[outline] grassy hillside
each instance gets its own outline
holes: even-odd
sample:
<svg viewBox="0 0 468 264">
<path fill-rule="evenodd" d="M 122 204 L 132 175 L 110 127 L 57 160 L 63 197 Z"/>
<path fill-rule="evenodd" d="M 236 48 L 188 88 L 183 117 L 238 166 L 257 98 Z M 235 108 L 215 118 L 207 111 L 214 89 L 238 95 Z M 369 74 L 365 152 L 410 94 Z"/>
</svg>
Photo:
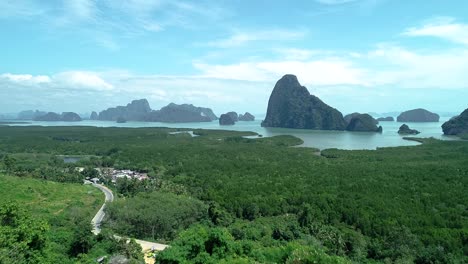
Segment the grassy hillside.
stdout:
<svg viewBox="0 0 468 264">
<path fill-rule="evenodd" d="M 2 196 L 0 204 L 12 201 L 20 204 L 35 217 L 42 218 L 48 221 L 56 222 L 69 217 L 79 208 L 81 214 L 90 219 L 92 218 L 104 201 L 104 197 L 101 191 L 91 186 L 85 186 L 81 184 L 68 184 L 42 180 L 27 178 L 23 178 L 12 176 L 8 176 L 0 174 L 0 192 Z"/>
</svg>

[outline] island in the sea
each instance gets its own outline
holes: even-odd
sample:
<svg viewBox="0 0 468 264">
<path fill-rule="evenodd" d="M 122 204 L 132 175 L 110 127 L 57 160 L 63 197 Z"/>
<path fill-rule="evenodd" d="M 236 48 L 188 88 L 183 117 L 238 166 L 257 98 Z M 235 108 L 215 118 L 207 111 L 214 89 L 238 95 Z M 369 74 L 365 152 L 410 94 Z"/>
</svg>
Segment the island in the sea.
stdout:
<svg viewBox="0 0 468 264">
<path fill-rule="evenodd" d="M 409 135 L 415 135 L 421 133 L 417 130 L 413 129 L 411 129 L 408 125 L 404 124 L 402 125 L 401 125 L 398 131 L 398 134 Z"/>
<path fill-rule="evenodd" d="M 139 100 L 134 100 L 125 106 L 112 107 L 100 112 L 97 118 L 98 120 L 111 121 L 116 121 L 120 118 L 130 121 L 164 122 L 169 123 L 200 122 L 210 122 L 218 119 L 217 117 L 210 108 L 198 107 L 194 106 L 191 104 L 183 104 L 179 105 L 174 103 L 171 103 L 159 110 L 152 110 L 147 100 L 145 99 L 141 99 Z"/>
<path fill-rule="evenodd" d="M 375 119 L 379 122 L 383 121 L 388 122 L 392 122 L 396 120 L 392 117 L 390 116 L 387 117 L 382 117 Z"/>
<path fill-rule="evenodd" d="M 262 127 L 278 127 L 304 129 L 329 130 L 345 130 L 346 123 L 341 112 L 325 103 L 315 96 L 310 94 L 306 87 L 302 86 L 295 75 L 287 74 L 282 77 L 276 84 L 269 99 L 266 118 L 262 123 Z"/>
<path fill-rule="evenodd" d="M 53 112 L 48 112 L 46 114 L 34 117 L 33 120 L 36 121 L 56 121 L 75 122 L 82 121 L 81 117 L 77 114 L 73 112 L 64 112 L 60 114 Z"/>
<path fill-rule="evenodd" d="M 468 134 L 468 108 L 467 108 L 459 115 L 451 119 L 443 124 L 442 127 L 443 131 L 445 135 L 455 135 Z"/>
<path fill-rule="evenodd" d="M 439 122 L 439 115 L 435 113 L 433 113 L 425 109 L 419 108 L 417 109 L 409 110 L 401 113 L 397 118 L 398 123 L 399 122 Z"/>
<path fill-rule="evenodd" d="M 310 94 L 306 87 L 302 86 L 295 75 L 287 74 L 280 79 L 276 84 L 269 99 L 266 118 L 262 123 L 262 127 L 277 127 L 301 129 L 330 130 L 344 130 L 362 132 L 381 132 L 383 127 L 377 127 L 377 122 L 374 118 L 367 114 L 355 113 L 348 115 L 344 118 L 341 112 L 325 103 L 315 96 Z"/>
</svg>

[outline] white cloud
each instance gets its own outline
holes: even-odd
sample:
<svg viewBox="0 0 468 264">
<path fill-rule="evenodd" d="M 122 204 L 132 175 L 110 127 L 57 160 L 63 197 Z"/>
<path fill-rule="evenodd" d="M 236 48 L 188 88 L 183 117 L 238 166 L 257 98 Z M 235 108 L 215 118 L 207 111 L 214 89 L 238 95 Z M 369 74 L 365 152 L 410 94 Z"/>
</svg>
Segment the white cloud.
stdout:
<svg viewBox="0 0 468 264">
<path fill-rule="evenodd" d="M 468 24 L 457 23 L 454 18 L 446 17 L 437 17 L 439 18 L 432 19 L 428 21 L 423 25 L 419 27 L 412 27 L 405 30 L 403 34 L 407 36 L 418 37 L 424 36 L 429 37 L 435 37 L 447 40 L 453 42 L 468 45 Z"/>
<path fill-rule="evenodd" d="M 2 105 L 3 109 L 13 109 L 19 111 L 26 107 L 51 111 L 82 111 L 101 110 L 118 105 L 124 105 L 134 99 L 147 98 L 152 108 L 157 109 L 171 102 L 180 104 L 189 103 L 199 106 L 210 107 L 218 113 L 234 110 L 256 112 L 265 108 L 274 80 L 266 82 L 256 82 L 211 78 L 200 76 L 175 76 L 153 75 L 139 75 L 124 71 L 94 72 L 68 71 L 58 73 L 48 77 L 51 82 L 38 84 L 31 82 L 29 77 L 20 77 L 30 75 L 15 75 L 15 81 L 0 74 L 0 97 L 15 98 L 15 104 Z"/>
<path fill-rule="evenodd" d="M 446 89 L 468 89 L 468 80 L 465 75 L 468 70 L 468 49 L 462 48 L 439 50 L 415 50 L 406 48 L 393 44 L 380 44 L 375 49 L 365 53 L 348 52 L 319 51 L 296 49 L 284 50 L 280 49 L 275 51 L 281 56 L 276 60 L 265 60 L 259 59 L 255 61 L 226 64 L 213 64 L 198 62 L 193 64 L 203 77 L 230 80 L 241 80 L 255 82 L 270 82 L 279 78 L 286 73 L 291 73 L 297 75 L 300 81 L 307 86 L 311 87 L 322 86 L 339 86 L 364 87 L 393 86 L 397 88 Z"/>
<path fill-rule="evenodd" d="M 393 84 L 405 88 L 426 88 L 449 89 L 468 89 L 468 79 L 466 79 L 466 72 L 468 72 L 468 49 L 458 49 L 428 52 L 414 51 L 399 46 L 391 45 L 381 45 L 375 50 L 370 52 L 368 58 L 371 62 L 378 63 L 385 63 L 386 69 L 381 70 L 375 69 L 370 77 L 375 85 Z"/>
<path fill-rule="evenodd" d="M 214 3 L 197 2 L 195 5 L 184 1 L 156 0 L 132 0 L 124 1 L 104 0 L 100 1 L 92 0 L 70 0 L 57 2 L 37 0 L 22 0 L 20 1 L 0 1 L 0 19 L 28 19 L 33 18 L 39 21 L 38 26 L 44 26 L 50 35 L 58 36 L 72 32 L 76 35 L 80 34 L 85 42 L 92 42 L 96 45 L 112 51 L 119 50 L 118 41 L 163 31 L 169 28 L 192 28 L 207 21 L 212 22 L 226 17 L 231 12 Z"/>
<path fill-rule="evenodd" d="M 220 48 L 228 48 L 242 46 L 252 42 L 259 41 L 288 41 L 302 39 L 307 33 L 306 31 L 296 30 L 274 29 L 272 30 L 246 31 L 245 32 L 239 31 L 226 38 L 216 40 L 206 43 L 207 46 L 215 47 Z"/>
<path fill-rule="evenodd" d="M 305 84 L 312 85 L 340 85 L 344 84 L 351 85 L 369 85 L 366 77 L 365 70 L 359 68 L 350 61 L 342 59 L 328 58 L 329 59 L 302 61 L 287 60 L 279 61 L 266 61 L 225 65 L 194 64 L 194 67 L 201 71 L 201 75 L 207 78 L 212 78 L 266 82 L 276 80 L 285 74 L 290 73 L 297 75 L 300 80 Z"/>
<path fill-rule="evenodd" d="M 35 76 L 28 74 L 16 74 L 6 73 L 0 75 L 0 78 L 6 80 L 18 83 L 38 84 L 43 83 L 47 83 L 51 82 L 51 81 L 50 77 L 43 75 L 39 75 Z"/>
<path fill-rule="evenodd" d="M 111 90 L 114 88 L 112 84 L 109 83 L 104 80 L 97 74 L 92 72 L 78 71 L 68 71 L 57 74 L 53 76 L 54 83 L 57 85 L 64 86 L 64 88 L 86 89 L 101 90 Z"/>
</svg>

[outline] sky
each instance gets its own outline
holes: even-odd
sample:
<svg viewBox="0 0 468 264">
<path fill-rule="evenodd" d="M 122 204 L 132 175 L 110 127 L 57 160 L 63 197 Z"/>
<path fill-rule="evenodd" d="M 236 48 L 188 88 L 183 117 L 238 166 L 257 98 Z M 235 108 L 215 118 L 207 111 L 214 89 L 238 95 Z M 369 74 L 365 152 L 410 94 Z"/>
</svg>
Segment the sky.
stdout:
<svg viewBox="0 0 468 264">
<path fill-rule="evenodd" d="M 438 112 L 462 112 L 468 104 L 468 0 L 292 0 L 288 1 L 244 0 L 191 1 L 167 0 L 0 0 L 0 113 L 11 113 L 29 109 L 61 112 L 68 111 L 83 113 L 102 110 L 117 105 L 125 105 L 133 99 L 147 98 L 153 110 L 171 103 L 188 103 L 213 109 L 218 114 L 229 111 L 265 114 L 269 97 L 276 81 L 285 74 L 295 74 L 299 80 L 310 92 L 344 113 L 402 111 L 419 107 Z"/>
</svg>

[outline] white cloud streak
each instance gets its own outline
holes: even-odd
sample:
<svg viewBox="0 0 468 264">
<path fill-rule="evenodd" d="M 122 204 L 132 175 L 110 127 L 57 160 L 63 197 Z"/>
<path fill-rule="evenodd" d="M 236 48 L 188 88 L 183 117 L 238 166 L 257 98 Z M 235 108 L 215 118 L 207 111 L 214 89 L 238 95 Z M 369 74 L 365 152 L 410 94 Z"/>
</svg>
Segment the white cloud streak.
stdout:
<svg viewBox="0 0 468 264">
<path fill-rule="evenodd" d="M 234 33 L 229 37 L 216 40 L 206 43 L 206 46 L 214 47 L 219 48 L 229 48 L 243 46 L 248 44 L 252 42 L 265 41 L 289 41 L 296 40 L 304 38 L 307 33 L 306 31 L 296 30 L 275 29 L 273 30 L 244 31 L 238 31 Z"/>
<path fill-rule="evenodd" d="M 435 37 L 447 40 L 453 42 L 468 45 L 468 24 L 459 23 L 458 24 L 454 18 L 446 17 L 440 17 L 428 21 L 423 25 L 419 27 L 412 27 L 407 29 L 403 34 L 407 36 L 418 37 Z"/>
</svg>

